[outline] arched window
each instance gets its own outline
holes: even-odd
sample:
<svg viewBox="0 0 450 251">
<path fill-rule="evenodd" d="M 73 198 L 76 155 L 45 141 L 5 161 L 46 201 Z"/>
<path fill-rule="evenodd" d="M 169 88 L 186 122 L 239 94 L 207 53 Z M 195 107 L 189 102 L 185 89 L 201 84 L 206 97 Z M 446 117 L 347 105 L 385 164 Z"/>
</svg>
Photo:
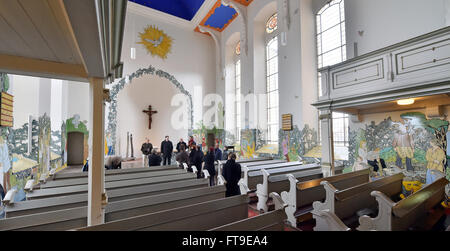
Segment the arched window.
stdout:
<svg viewBox="0 0 450 251">
<path fill-rule="evenodd" d="M 318 12 L 316 18 L 317 32 L 318 69 L 339 63 L 347 60 L 346 49 L 345 18 L 344 0 L 333 0 L 328 3 Z M 334 149 L 340 152 L 342 156 L 347 156 L 349 155 L 342 151 L 348 151 L 349 139 L 348 126 L 349 128 L 349 118 L 347 114 L 333 112 L 333 127 Z M 319 89 L 319 96 L 322 96 L 322 86 L 320 72 L 318 77 Z"/>
<path fill-rule="evenodd" d="M 346 60 L 346 46 L 345 21 L 344 0 L 332 0 L 321 9 L 316 16 L 317 28 L 317 40 L 318 62 L 318 69 L 339 63 Z M 322 96 L 322 88 L 321 79 L 319 75 L 319 95 Z"/>
<path fill-rule="evenodd" d="M 238 144 L 240 143 L 241 127 L 242 120 L 241 117 L 241 62 L 238 58 L 235 64 L 235 103 L 235 109 L 236 109 L 235 113 L 236 117 L 235 116 L 236 126 L 236 143 Z"/>
<path fill-rule="evenodd" d="M 266 79 L 267 87 L 266 85 L 267 103 L 267 123 L 268 127 L 267 134 L 267 144 L 278 144 L 279 122 L 279 102 L 278 79 L 278 38 L 276 33 L 277 29 L 277 14 L 273 14 L 269 19 L 266 24 L 266 32 L 269 36 L 269 39 L 266 45 Z"/>
</svg>

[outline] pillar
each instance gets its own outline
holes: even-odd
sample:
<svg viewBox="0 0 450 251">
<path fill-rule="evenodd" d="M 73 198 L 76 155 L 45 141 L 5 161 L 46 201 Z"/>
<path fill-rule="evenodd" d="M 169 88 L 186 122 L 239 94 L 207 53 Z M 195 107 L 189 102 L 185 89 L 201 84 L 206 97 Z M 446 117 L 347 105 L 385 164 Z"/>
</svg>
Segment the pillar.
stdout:
<svg viewBox="0 0 450 251">
<path fill-rule="evenodd" d="M 106 194 L 104 190 L 104 122 L 105 118 L 104 116 L 105 112 L 103 99 L 104 79 L 92 78 L 90 81 L 90 87 L 89 91 L 90 99 L 90 118 L 91 122 L 89 126 L 89 161 L 88 196 L 88 226 L 98 225 L 104 223 L 104 207 L 106 204 Z"/>
<path fill-rule="evenodd" d="M 328 109 L 326 110 L 321 110 L 319 118 L 321 125 L 321 134 L 322 156 L 322 164 L 321 162 L 323 172 L 325 177 L 327 177 L 335 174 L 334 161 L 334 153 L 333 126 L 332 111 Z"/>
</svg>

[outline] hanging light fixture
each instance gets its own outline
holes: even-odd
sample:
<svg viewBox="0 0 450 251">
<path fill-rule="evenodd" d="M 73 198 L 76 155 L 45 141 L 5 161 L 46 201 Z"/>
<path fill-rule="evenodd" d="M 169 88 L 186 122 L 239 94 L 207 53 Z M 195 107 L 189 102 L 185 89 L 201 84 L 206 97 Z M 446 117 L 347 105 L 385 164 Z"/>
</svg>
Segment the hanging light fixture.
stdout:
<svg viewBox="0 0 450 251">
<path fill-rule="evenodd" d="M 414 104 L 415 100 L 411 98 L 409 99 L 405 99 L 399 100 L 398 99 L 397 104 L 403 106 L 410 105 Z"/>
</svg>

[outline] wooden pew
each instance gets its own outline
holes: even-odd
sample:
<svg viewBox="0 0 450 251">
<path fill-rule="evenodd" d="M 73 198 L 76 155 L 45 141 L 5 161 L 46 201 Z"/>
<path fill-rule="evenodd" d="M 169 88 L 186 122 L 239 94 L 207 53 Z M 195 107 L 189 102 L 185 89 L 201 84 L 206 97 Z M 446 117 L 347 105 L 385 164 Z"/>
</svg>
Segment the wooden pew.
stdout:
<svg viewBox="0 0 450 251">
<path fill-rule="evenodd" d="M 278 160 L 270 160 L 262 161 L 252 162 L 242 163 L 241 165 L 242 169 L 244 167 L 250 167 L 257 166 L 268 165 L 282 163 L 287 163 L 287 161 L 285 160 L 281 160 L 282 159 Z"/>
<path fill-rule="evenodd" d="M 244 184 L 248 184 L 248 173 L 250 172 L 259 171 L 262 169 L 266 169 L 266 170 L 279 168 L 295 166 L 298 166 L 303 164 L 303 162 L 299 162 L 298 161 L 294 162 L 286 162 L 274 163 L 262 165 L 243 166 L 243 168 L 241 165 L 242 177 L 244 180 Z"/>
<path fill-rule="evenodd" d="M 378 216 L 374 218 L 367 216 L 360 216 L 359 221 L 360 225 L 357 229 L 360 231 L 404 231 L 413 226 L 419 227 L 419 230 L 428 230 L 422 226 L 426 225 L 427 212 L 431 209 L 445 200 L 445 186 L 450 183 L 444 176 L 431 184 L 424 187 L 415 193 L 404 199 L 396 203 L 389 198 L 389 195 L 381 191 L 374 191 L 370 194 L 375 197 L 378 204 Z"/>
<path fill-rule="evenodd" d="M 105 182 L 108 182 L 124 180 L 129 180 L 147 178 L 164 176 L 177 175 L 182 174 L 187 172 L 180 169 L 175 169 L 171 170 L 158 171 L 146 172 L 128 173 L 112 175 L 105 176 Z M 79 185 L 88 184 L 88 178 L 87 177 L 83 178 L 77 178 L 57 180 L 49 181 L 46 183 L 40 185 L 40 189 L 43 189 L 61 187 Z"/>
<path fill-rule="evenodd" d="M 290 185 L 289 178 L 285 174 L 279 175 L 272 175 L 264 169 L 261 170 L 263 176 L 263 180 L 262 184 L 257 184 L 256 194 L 258 198 L 257 209 L 266 212 L 268 211 L 267 200 L 268 202 L 268 195 L 273 192 L 278 193 L 288 190 Z M 309 169 L 296 171 L 289 174 L 293 176 L 300 181 L 305 181 L 317 179 L 322 178 L 323 174 L 321 168 L 315 168 L 313 169 Z"/>
<path fill-rule="evenodd" d="M 204 202 L 154 213 L 133 217 L 121 220 L 114 221 L 100 225 L 77 229 L 79 231 L 204 231 L 248 218 L 248 200 L 247 195 L 240 195 L 221 199 Z"/>
<path fill-rule="evenodd" d="M 119 169 L 109 170 L 105 170 L 105 177 L 112 175 L 122 174 L 139 173 L 151 172 L 162 171 L 172 170 L 179 169 L 179 167 L 175 165 L 171 165 L 173 166 L 167 166 L 149 167 L 133 168 Z M 74 173 L 56 173 L 52 176 L 51 180 L 58 180 L 67 179 L 88 177 L 88 172 L 78 172 Z"/>
<path fill-rule="evenodd" d="M 339 190 L 327 181 L 321 182 L 326 191 L 326 198 L 324 202 L 317 201 L 313 203 L 313 217 L 316 221 L 315 231 L 344 230 L 340 228 L 334 228 L 337 224 L 330 224 L 330 220 L 340 219 L 342 222 L 341 226 L 348 226 L 355 222 L 357 212 L 361 210 L 372 209 L 376 209 L 377 204 L 375 198 L 371 196 L 371 192 L 375 190 L 384 192 L 387 196 L 391 197 L 398 196 L 402 191 L 402 182 L 404 177 L 403 173 L 399 173 L 392 176 L 386 177 L 370 182 L 342 190 Z M 329 214 L 333 214 L 337 217 L 329 217 Z M 346 227 L 345 230 L 347 230 L 352 227 Z M 326 211 L 325 215 L 322 211 Z"/>
<path fill-rule="evenodd" d="M 224 186 L 218 186 L 214 187 L 207 187 L 198 189 L 186 190 L 126 200 L 109 203 L 105 209 L 105 222 L 110 222 L 138 216 L 190 205 L 224 198 L 226 190 Z M 59 210 L 19 216 L 0 220 L 0 230 L 41 231 L 56 231 L 69 230 L 77 228 L 82 228 L 87 226 L 87 206 Z"/>
<path fill-rule="evenodd" d="M 147 178 L 130 180 L 123 180 L 108 182 L 105 183 L 105 188 L 108 193 L 115 190 L 123 188 L 127 188 L 146 185 L 166 183 L 169 182 L 187 180 L 193 180 L 197 177 L 195 173 L 185 173 L 183 174 L 164 176 Z M 33 200 L 52 197 L 58 196 L 62 196 L 75 194 L 88 193 L 88 184 L 82 185 L 77 185 L 65 187 L 60 187 L 35 190 L 31 192 L 27 193 L 27 200 Z"/>
<path fill-rule="evenodd" d="M 365 169 L 359 171 L 338 175 L 302 182 L 298 181 L 295 176 L 288 174 L 287 177 L 289 181 L 289 189 L 281 193 L 281 197 L 287 204 L 286 210 L 285 210 L 288 217 L 288 222 L 295 227 L 298 221 L 304 218 L 309 218 L 312 210 L 312 203 L 316 201 L 323 201 L 326 196 L 324 187 L 320 184 L 323 180 L 329 182 L 338 189 L 344 189 L 366 183 L 370 181 L 370 169 Z"/>
<path fill-rule="evenodd" d="M 5 206 L 5 217 L 7 218 L 31 214 L 34 214 L 46 212 L 66 209 L 78 207 L 87 206 L 88 196 L 87 191 L 86 193 L 63 196 L 58 196 L 47 198 L 18 202 Z M 205 179 L 196 179 L 194 180 L 187 180 L 164 183 L 158 184 L 148 185 L 119 189 L 107 192 L 108 200 L 110 202 L 114 202 L 124 200 L 156 195 L 161 194 L 195 189 L 209 187 L 209 182 Z"/>
<path fill-rule="evenodd" d="M 248 163 L 259 162 L 270 161 L 274 159 L 272 158 L 269 157 L 265 158 L 260 158 L 244 159 L 240 159 L 236 160 L 236 163 L 243 164 Z M 227 160 L 218 160 L 220 161 L 216 161 L 217 165 L 217 172 L 218 174 L 222 174 L 222 169 L 224 164 L 226 164 Z"/>
<path fill-rule="evenodd" d="M 275 210 L 267 213 L 235 222 L 209 230 L 210 231 L 283 231 L 286 225 L 285 223 L 287 216 L 284 211 L 285 207 L 287 206 L 282 200 L 280 196 L 276 193 L 271 193 L 270 196 L 273 200 L 275 204 Z"/>
<path fill-rule="evenodd" d="M 299 163 L 289 164 L 291 163 L 285 163 L 285 166 L 278 166 L 275 168 L 265 169 L 271 175 L 280 175 L 299 172 L 314 169 L 321 170 L 321 166 L 317 164 L 308 164 L 304 165 Z M 263 183 L 263 174 L 261 169 L 254 169 L 254 171 L 245 171 L 244 174 L 245 177 L 239 182 L 242 183 L 247 187 L 247 191 L 252 191 L 256 190 L 257 184 Z"/>
</svg>

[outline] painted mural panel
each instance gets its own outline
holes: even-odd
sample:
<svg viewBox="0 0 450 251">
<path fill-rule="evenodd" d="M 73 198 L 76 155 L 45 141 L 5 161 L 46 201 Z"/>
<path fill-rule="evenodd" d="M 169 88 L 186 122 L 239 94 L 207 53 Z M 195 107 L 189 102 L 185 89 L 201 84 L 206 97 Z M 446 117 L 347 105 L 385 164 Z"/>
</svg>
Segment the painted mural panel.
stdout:
<svg viewBox="0 0 450 251">
<path fill-rule="evenodd" d="M 284 158 L 289 161 L 298 161 L 299 157 L 303 157 L 312 150 L 319 145 L 318 140 L 318 136 L 317 131 L 313 128 L 306 124 L 304 128 L 301 130 L 295 125 L 292 131 L 279 130 L 279 154 L 280 158 Z"/>
<path fill-rule="evenodd" d="M 408 112 L 400 115 L 400 121 L 393 121 L 390 117 L 377 124 L 373 121 L 364 127 L 350 132 L 349 163 L 350 168 L 346 171 L 357 170 L 366 167 L 373 169 L 373 176 L 382 176 L 386 174 L 383 172 L 392 168 L 402 171 L 406 177 L 405 187 L 418 189 L 423 184 L 428 184 L 440 177 L 447 175 L 450 179 L 448 167 L 447 137 L 449 122 L 441 119 L 428 119 L 423 113 L 415 112 Z"/>
</svg>

